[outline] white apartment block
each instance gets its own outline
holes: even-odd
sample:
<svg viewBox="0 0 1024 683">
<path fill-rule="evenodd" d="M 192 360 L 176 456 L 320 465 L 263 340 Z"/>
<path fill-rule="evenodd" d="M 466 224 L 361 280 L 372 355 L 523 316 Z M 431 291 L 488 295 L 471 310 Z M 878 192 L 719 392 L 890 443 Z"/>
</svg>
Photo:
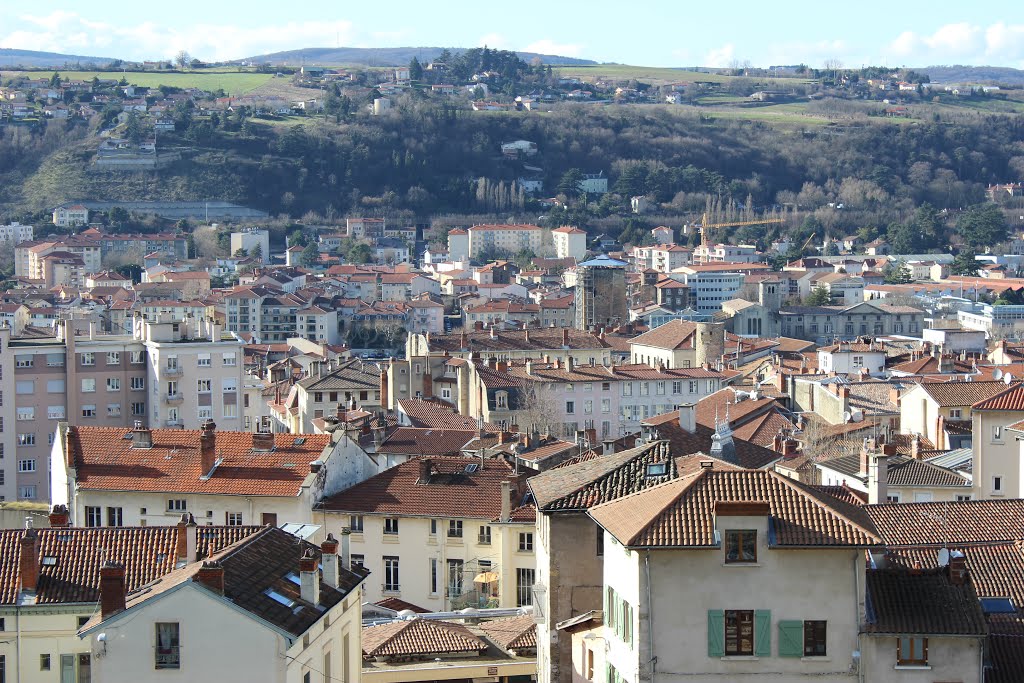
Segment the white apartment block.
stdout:
<svg viewBox="0 0 1024 683">
<path fill-rule="evenodd" d="M 23 225 L 16 221 L 6 225 L 0 225 L 0 242 L 15 244 L 32 240 L 34 232 L 33 226 L 27 225 Z"/>
<path fill-rule="evenodd" d="M 270 248 L 269 231 L 261 229 L 252 228 L 238 232 L 232 232 L 230 236 L 230 243 L 231 255 L 234 256 L 240 249 L 244 249 L 248 255 L 252 255 L 254 250 L 258 247 L 264 261 L 268 261 L 270 257 Z"/>
</svg>

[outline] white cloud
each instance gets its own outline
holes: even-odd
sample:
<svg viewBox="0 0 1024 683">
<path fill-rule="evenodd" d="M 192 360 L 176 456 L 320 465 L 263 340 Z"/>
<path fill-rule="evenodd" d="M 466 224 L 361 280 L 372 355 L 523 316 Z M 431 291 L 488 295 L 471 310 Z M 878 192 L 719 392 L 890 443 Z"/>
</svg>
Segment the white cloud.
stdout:
<svg viewBox="0 0 1024 683">
<path fill-rule="evenodd" d="M 735 48 L 732 43 L 728 43 L 717 48 L 713 49 L 706 54 L 701 65 L 703 66 L 720 68 L 729 66 L 736 60 L 735 53 Z"/>
<path fill-rule="evenodd" d="M 981 44 L 981 36 L 982 32 L 980 28 L 964 22 L 962 23 L 948 24 L 941 27 L 933 34 L 924 38 L 924 43 L 933 50 L 944 52 L 951 55 L 970 54 L 975 53 Z"/>
<path fill-rule="evenodd" d="M 199 59 L 215 61 L 236 59 L 257 54 L 304 47 L 329 47 L 338 44 L 353 44 L 358 37 L 350 21 L 292 21 L 281 24 L 250 27 L 199 24 L 182 31 L 148 22 L 132 26 L 118 26 L 110 23 L 93 21 L 72 12 L 56 11 L 44 16 L 21 16 L 27 27 L 0 37 L 0 44 L 12 48 L 61 52 L 92 53 L 98 56 L 121 57 L 134 60 L 168 58 L 183 49 Z"/>
<path fill-rule="evenodd" d="M 987 26 L 983 26 L 962 22 L 946 24 L 929 34 L 921 34 L 905 30 L 887 45 L 887 56 L 898 58 L 901 64 L 923 66 L 935 64 L 965 63 L 982 65 L 995 63 L 1007 65 L 1024 60 L 1024 24 L 1010 24 L 1000 21 Z"/>
<path fill-rule="evenodd" d="M 577 57 L 581 54 L 582 46 L 575 44 L 558 43 L 549 39 L 543 39 L 531 43 L 522 48 L 523 51 L 547 55 Z"/>
</svg>

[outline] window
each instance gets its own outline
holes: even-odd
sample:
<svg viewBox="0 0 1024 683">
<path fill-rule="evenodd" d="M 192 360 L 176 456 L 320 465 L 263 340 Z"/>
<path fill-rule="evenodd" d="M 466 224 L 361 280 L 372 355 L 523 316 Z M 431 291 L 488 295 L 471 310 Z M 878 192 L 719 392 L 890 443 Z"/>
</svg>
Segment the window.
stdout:
<svg viewBox="0 0 1024 683">
<path fill-rule="evenodd" d="M 186 499 L 169 499 L 168 501 L 167 510 L 173 512 L 183 512 L 187 510 Z"/>
<path fill-rule="evenodd" d="M 603 529 L 595 525 L 596 533 L 596 556 L 602 557 L 604 553 L 604 533 Z"/>
<path fill-rule="evenodd" d="M 35 433 L 19 433 L 18 436 L 18 446 L 30 446 L 35 445 Z"/>
<path fill-rule="evenodd" d="M 610 399 L 601 399 L 601 413 L 610 413 Z"/>
<path fill-rule="evenodd" d="M 57 406 L 48 406 L 47 411 L 47 418 L 52 420 L 55 419 L 60 420 L 65 418 L 65 407 L 61 405 Z"/>
<path fill-rule="evenodd" d="M 992 476 L 992 493 L 1002 493 L 1002 476 Z"/>
<path fill-rule="evenodd" d="M 533 532 L 521 532 L 519 535 L 519 551 L 524 552 L 533 552 Z"/>
<path fill-rule="evenodd" d="M 393 535 L 398 535 L 398 518 L 387 517 L 389 518 L 385 518 L 384 525 L 384 534 Z"/>
<path fill-rule="evenodd" d="M 46 391 L 49 393 L 59 393 L 63 394 L 65 391 L 65 381 L 62 379 L 58 379 L 54 380 L 47 380 L 47 386 Z"/>
<path fill-rule="evenodd" d="M 224 378 L 222 381 L 222 390 L 225 392 L 237 392 L 238 388 L 238 383 L 237 378 Z"/>
<path fill-rule="evenodd" d="M 1000 442 L 1002 439 L 1002 426 L 994 426 L 992 429 L 992 442 Z"/>
<path fill-rule="evenodd" d="M 107 526 L 112 527 L 119 527 L 123 525 L 122 507 L 107 507 L 106 511 L 107 515 Z"/>
<path fill-rule="evenodd" d="M 50 654 L 40 654 L 40 671 L 49 671 L 51 668 L 51 661 Z"/>
<path fill-rule="evenodd" d="M 956 496 L 956 500 L 959 501 L 967 501 L 972 500 L 972 495 L 970 494 L 957 494 Z"/>
<path fill-rule="evenodd" d="M 206 419 L 212 419 L 213 415 L 212 407 L 201 407 L 197 409 L 197 417 L 201 425 Z"/>
<path fill-rule="evenodd" d="M 109 366 L 115 366 L 120 365 L 120 352 L 108 352 L 106 355 L 106 364 Z"/>
<path fill-rule="evenodd" d="M 36 471 L 36 459 L 23 459 L 18 461 L 18 471 L 23 473 L 34 472 Z"/>
<path fill-rule="evenodd" d="M 101 509 L 99 506 L 85 506 L 85 527 L 98 527 L 102 526 Z"/>
<path fill-rule="evenodd" d="M 226 526 L 242 526 L 242 512 L 226 512 Z"/>
<path fill-rule="evenodd" d="M 698 392 L 698 381 L 688 381 L 688 393 L 693 394 Z"/>
<path fill-rule="evenodd" d="M 803 656 L 808 657 L 823 657 L 827 655 L 826 632 L 826 626 L 827 622 L 824 620 L 805 620 L 803 623 Z"/>
<path fill-rule="evenodd" d="M 228 367 L 232 367 L 236 365 L 236 356 L 234 352 L 223 354 L 223 366 Z"/>
<path fill-rule="evenodd" d="M 449 526 L 447 534 L 449 538 L 462 538 L 463 534 L 463 522 L 460 520 L 449 520 Z"/>
<path fill-rule="evenodd" d="M 34 363 L 34 357 L 31 355 L 15 355 L 16 363 L 16 368 L 29 368 L 33 367 Z"/>
<path fill-rule="evenodd" d="M 180 669 L 180 636 L 178 623 L 156 623 L 155 669 Z"/>
<path fill-rule="evenodd" d="M 352 554 L 351 559 L 351 563 L 353 567 L 365 567 L 365 560 L 364 555 L 360 554 Z"/>
<path fill-rule="evenodd" d="M 201 353 L 197 355 L 197 367 L 211 367 L 211 355 L 207 353 Z"/>
<path fill-rule="evenodd" d="M 757 530 L 725 530 L 725 563 L 732 563 L 757 562 Z"/>
<path fill-rule="evenodd" d="M 19 487 L 18 498 L 22 500 L 34 500 L 36 497 L 36 485 L 28 485 Z"/>
<path fill-rule="evenodd" d="M 649 463 L 646 468 L 646 477 L 652 477 L 663 476 L 667 474 L 668 466 L 666 462 L 658 462 L 656 463 Z"/>
<path fill-rule="evenodd" d="M 131 390 L 145 390 L 145 377 L 132 377 L 130 380 L 130 386 Z"/>
<path fill-rule="evenodd" d="M 34 419 L 34 407 L 18 407 L 16 415 L 17 420 L 21 421 Z"/>
<path fill-rule="evenodd" d="M 523 606 L 532 605 L 532 598 L 533 588 L 535 581 L 535 570 L 532 568 L 516 568 L 516 575 L 517 606 Z"/>
<path fill-rule="evenodd" d="M 83 405 L 81 412 L 83 418 L 91 418 L 96 417 L 96 406 L 91 404 L 87 405 Z"/>
<path fill-rule="evenodd" d="M 107 404 L 107 413 L 108 417 L 119 417 L 121 414 L 121 404 L 117 403 L 112 404 Z"/>
<path fill-rule="evenodd" d="M 223 403 L 223 418 L 238 418 L 237 405 L 234 403 Z"/>
<path fill-rule="evenodd" d="M 571 415 L 575 413 L 575 401 L 566 401 L 566 414 Z"/>
<path fill-rule="evenodd" d="M 96 380 L 93 378 L 86 378 L 81 380 L 81 388 L 82 392 L 88 393 L 95 392 L 96 388 Z"/>
<path fill-rule="evenodd" d="M 210 393 L 211 391 L 212 381 L 209 379 L 198 379 L 197 382 L 197 393 Z"/>
<path fill-rule="evenodd" d="M 962 411 L 961 409 L 950 409 L 950 419 L 961 419 Z"/>
<path fill-rule="evenodd" d="M 32 380 L 20 380 L 16 382 L 16 394 L 21 395 L 29 395 L 35 393 L 35 382 Z"/>
<path fill-rule="evenodd" d="M 478 542 L 481 545 L 490 545 L 492 536 L 491 535 L 491 527 L 488 525 L 482 525 L 479 527 Z"/>
<path fill-rule="evenodd" d="M 897 639 L 897 666 L 927 666 L 928 638 L 901 637 Z"/>
<path fill-rule="evenodd" d="M 447 588 L 449 597 L 456 597 L 462 594 L 464 582 L 463 567 L 464 563 L 463 560 L 456 560 L 450 559 L 447 561 L 448 575 Z"/>
<path fill-rule="evenodd" d="M 143 364 L 145 360 L 144 351 L 130 351 L 130 364 Z"/>
<path fill-rule="evenodd" d="M 354 533 L 363 533 L 363 516 L 359 515 L 350 515 L 350 530 Z"/>
<path fill-rule="evenodd" d="M 383 590 L 386 591 L 396 592 L 400 590 L 399 575 L 399 558 L 395 556 L 384 556 L 385 576 Z"/>
<path fill-rule="evenodd" d="M 725 656 L 754 656 L 754 610 L 725 610 L 724 614 L 725 634 Z"/>
<path fill-rule="evenodd" d="M 80 364 L 83 366 L 95 366 L 95 353 L 90 352 L 80 354 Z"/>
<path fill-rule="evenodd" d="M 141 416 L 145 415 L 146 411 L 145 404 L 144 402 L 135 402 L 131 404 L 131 414 L 134 416 Z"/>
</svg>

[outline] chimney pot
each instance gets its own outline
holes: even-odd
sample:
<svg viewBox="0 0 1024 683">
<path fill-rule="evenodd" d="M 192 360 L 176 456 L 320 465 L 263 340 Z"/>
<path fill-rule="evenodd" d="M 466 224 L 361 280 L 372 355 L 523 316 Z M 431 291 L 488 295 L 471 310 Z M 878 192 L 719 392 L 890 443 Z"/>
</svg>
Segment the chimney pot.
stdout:
<svg viewBox="0 0 1024 683">
<path fill-rule="evenodd" d="M 106 619 L 126 609 L 125 570 L 123 565 L 108 560 L 100 569 L 100 588 L 101 618 Z"/>
<path fill-rule="evenodd" d="M 152 448 L 152 431 L 144 427 L 141 420 L 135 420 L 132 436 L 132 448 L 145 449 Z"/>
<path fill-rule="evenodd" d="M 321 560 L 323 571 L 323 578 L 326 583 L 333 588 L 337 588 L 339 584 L 339 557 L 338 555 L 339 543 L 333 534 L 328 534 L 327 538 L 321 543 Z"/>
<path fill-rule="evenodd" d="M 70 527 L 69 516 L 69 511 L 66 506 L 58 504 L 53 509 L 49 516 L 50 527 L 55 528 Z"/>
<path fill-rule="evenodd" d="M 300 593 L 302 600 L 313 605 L 320 605 L 320 591 L 318 565 L 318 561 L 311 548 L 307 548 L 299 561 L 300 587 Z"/>
</svg>

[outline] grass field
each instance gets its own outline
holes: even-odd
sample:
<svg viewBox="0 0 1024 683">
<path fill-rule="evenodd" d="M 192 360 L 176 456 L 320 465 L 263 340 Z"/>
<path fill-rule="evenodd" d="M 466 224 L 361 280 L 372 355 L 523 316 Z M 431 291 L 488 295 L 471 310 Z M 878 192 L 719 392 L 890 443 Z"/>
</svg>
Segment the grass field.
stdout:
<svg viewBox="0 0 1024 683">
<path fill-rule="evenodd" d="M 679 68 L 650 67 L 616 64 L 604 65 L 573 65 L 552 67 L 555 74 L 565 77 L 576 77 L 589 82 L 602 78 L 610 80 L 627 80 L 634 79 L 656 85 L 678 82 L 692 82 L 699 81 L 719 83 L 725 83 L 737 77 L 716 73 L 700 72 Z M 807 83 L 804 79 L 779 78 L 753 78 L 759 82 L 778 82 L 782 84 Z"/>
<path fill-rule="evenodd" d="M 92 80 L 93 76 L 102 79 L 119 79 L 123 76 L 130 84 L 153 88 L 163 85 L 182 88 L 196 87 L 208 91 L 222 89 L 230 95 L 242 95 L 254 90 L 274 79 L 274 75 L 262 73 L 212 70 L 208 71 L 179 73 L 141 72 L 104 72 L 59 70 L 61 77 L 76 80 Z M 32 78 L 45 77 L 48 72 L 0 71 L 0 77 L 7 78 L 21 76 Z"/>
</svg>

